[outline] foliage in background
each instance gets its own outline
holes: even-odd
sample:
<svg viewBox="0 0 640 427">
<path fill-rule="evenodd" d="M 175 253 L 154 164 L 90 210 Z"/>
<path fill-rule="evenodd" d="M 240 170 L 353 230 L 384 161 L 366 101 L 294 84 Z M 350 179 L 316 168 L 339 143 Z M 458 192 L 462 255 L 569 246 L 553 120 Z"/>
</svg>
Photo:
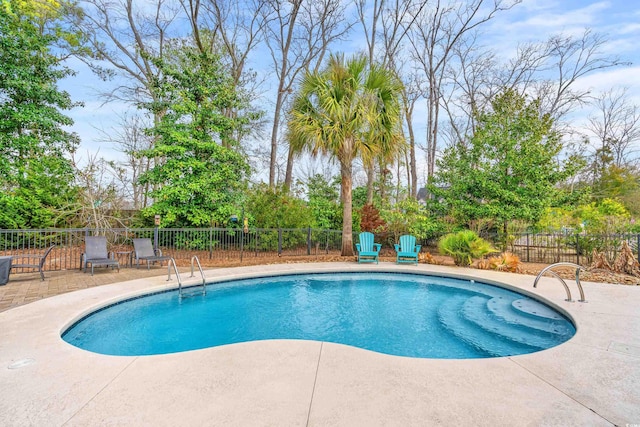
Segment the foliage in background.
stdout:
<svg viewBox="0 0 640 427">
<path fill-rule="evenodd" d="M 550 116 L 540 114 L 539 100 L 529 101 L 512 90 L 505 90 L 492 101 L 492 110 L 477 115 L 478 126 L 468 142 L 459 144 L 447 149 L 438 164 L 439 170 L 429 188 L 436 198 L 446 204 L 446 209 L 462 224 L 475 220 L 485 218 L 495 219 L 502 227 L 506 235 L 508 223 L 514 220 L 537 222 L 546 208 L 552 205 L 558 194 L 557 185 L 573 173 L 573 158 L 561 163 L 556 158 L 562 147 L 559 136 L 553 132 L 553 122 Z"/>
<path fill-rule="evenodd" d="M 155 98 L 159 101 L 147 103 L 143 107 L 162 117 L 149 132 L 157 138 L 154 147 L 141 153 L 146 157 L 163 159 L 139 178 L 140 183 L 153 185 L 151 193 L 154 203 L 142 212 L 151 219 L 156 214 L 161 215 L 163 226 L 208 226 L 218 223 L 224 223 L 237 208 L 237 203 L 242 197 L 249 169 L 246 159 L 234 149 L 229 141 L 235 130 L 241 123 L 235 118 L 225 116 L 224 111 L 235 106 L 240 102 L 233 85 L 218 55 L 198 51 L 194 48 L 185 46 L 165 55 L 172 60 L 154 60 L 162 74 L 154 84 Z"/>
<path fill-rule="evenodd" d="M 400 235 L 407 234 L 413 235 L 420 241 L 438 236 L 449 229 L 444 222 L 432 216 L 426 207 L 413 198 L 408 198 L 397 203 L 393 206 L 387 209 L 383 209 L 381 213 L 382 217 L 386 223 L 386 231 L 392 233 L 394 238 L 394 243 L 397 243 Z"/>
<path fill-rule="evenodd" d="M 315 220 L 315 226 L 322 229 L 327 229 L 336 230 L 341 228 L 342 224 L 342 208 L 339 197 L 339 181 L 334 185 L 326 180 L 322 175 L 318 174 L 310 177 L 306 185 L 307 189 L 308 206 L 312 213 Z"/>
<path fill-rule="evenodd" d="M 465 230 L 455 233 L 451 233 L 446 235 L 441 238 L 438 244 L 439 252 L 443 255 L 447 255 L 452 257 L 456 265 L 461 266 L 470 266 L 474 259 L 479 258 L 492 252 L 496 252 L 489 242 L 481 238 L 474 232 L 470 230 Z"/>
<path fill-rule="evenodd" d="M 593 234 L 602 234 L 626 232 L 630 232 L 633 225 L 629 211 L 626 208 L 620 201 L 612 199 L 606 198 L 597 202 L 593 202 L 586 204 L 570 208 L 548 208 L 540 219 L 537 229 L 543 232 L 554 232 L 563 231 Z"/>
<path fill-rule="evenodd" d="M 542 233 L 564 231 L 572 229 L 576 227 L 577 223 L 573 215 L 574 208 L 556 207 L 547 207 L 535 227 L 535 232 L 544 232 Z"/>
<path fill-rule="evenodd" d="M 624 205 L 616 200 L 606 198 L 598 202 L 594 202 L 577 208 L 574 213 L 574 218 L 579 219 L 578 227 L 583 231 L 590 233 L 599 233 L 604 234 L 628 231 L 630 215 L 628 211 Z"/>
<path fill-rule="evenodd" d="M 245 212 L 250 215 L 250 226 L 253 228 L 300 228 L 315 227 L 313 213 L 303 200 L 293 197 L 283 188 L 279 187 L 274 190 L 270 189 L 266 184 L 260 184 L 251 189 L 247 198 L 245 208 Z"/>
<path fill-rule="evenodd" d="M 0 228 L 37 228 L 54 226 L 61 209 L 74 196 L 72 167 L 65 156 L 74 151 L 79 143 L 76 134 L 64 130 L 74 122 L 61 112 L 77 106 L 71 100 L 69 94 L 57 88 L 58 81 L 74 74 L 72 70 L 64 66 L 61 45 L 68 45 L 63 41 L 71 35 L 60 27 L 59 2 L 40 3 L 11 0 L 2 0 L 2 11 L 0 20 Z"/>
</svg>

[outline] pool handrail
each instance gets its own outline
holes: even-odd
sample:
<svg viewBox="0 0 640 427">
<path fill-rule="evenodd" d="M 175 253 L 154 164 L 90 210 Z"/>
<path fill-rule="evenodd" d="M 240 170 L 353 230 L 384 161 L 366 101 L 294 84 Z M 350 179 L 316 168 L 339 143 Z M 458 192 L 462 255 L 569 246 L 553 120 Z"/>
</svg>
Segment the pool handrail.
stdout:
<svg viewBox="0 0 640 427">
<path fill-rule="evenodd" d="M 197 265 L 201 275 L 202 281 L 202 290 L 203 288 L 202 296 L 206 295 L 206 279 L 202 268 L 199 259 L 197 255 L 193 255 L 191 259 L 191 276 L 189 277 L 194 277 L 194 260 Z"/>
<path fill-rule="evenodd" d="M 537 276 L 532 287 L 536 288 L 539 280 L 547 271 L 557 278 L 561 281 L 566 291 L 567 295 L 567 299 L 564 301 L 573 302 L 569 288 L 566 283 L 556 272 L 552 271 L 552 269 L 558 266 L 568 266 L 576 268 L 575 277 L 578 288 L 580 294 L 580 298 L 577 302 L 587 302 L 585 298 L 583 289 L 579 278 L 580 270 L 584 270 L 587 271 L 587 269 L 577 264 L 569 262 L 559 262 L 548 266 L 543 269 Z"/>
</svg>

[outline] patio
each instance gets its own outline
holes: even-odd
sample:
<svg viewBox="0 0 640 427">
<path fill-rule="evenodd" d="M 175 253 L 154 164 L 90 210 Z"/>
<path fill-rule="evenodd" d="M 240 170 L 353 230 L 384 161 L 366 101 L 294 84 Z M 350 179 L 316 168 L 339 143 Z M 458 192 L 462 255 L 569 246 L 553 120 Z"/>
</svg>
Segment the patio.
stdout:
<svg viewBox="0 0 640 427">
<path fill-rule="evenodd" d="M 176 281 L 166 282 L 166 269 L 121 269 L 120 273 L 101 271 L 92 276 L 76 271 L 47 273 L 47 279 L 42 283 L 37 275 L 12 275 L 9 284 L 0 288 L 0 403 L 0 424 L 8 426 L 50 425 L 333 425 L 447 425 L 464 423 L 474 425 L 628 425 L 640 423 L 640 287 L 583 282 L 587 303 L 566 302 L 564 289 L 554 278 L 543 278 L 535 290 L 531 276 L 430 265 L 404 266 L 383 262 L 376 266 L 345 263 L 283 264 L 206 270 L 209 280 L 258 276 L 271 273 L 298 273 L 314 271 L 392 271 L 452 274 L 499 282 L 545 298 L 565 310 L 575 321 L 579 330 L 574 338 L 558 347 L 527 355 L 492 359 L 458 360 L 418 359 L 384 355 L 343 345 L 323 342 L 284 340 L 250 342 L 182 353 L 140 357 L 114 357 L 90 353 L 71 346 L 61 340 L 60 333 L 77 318 L 110 301 L 176 286 Z"/>
</svg>

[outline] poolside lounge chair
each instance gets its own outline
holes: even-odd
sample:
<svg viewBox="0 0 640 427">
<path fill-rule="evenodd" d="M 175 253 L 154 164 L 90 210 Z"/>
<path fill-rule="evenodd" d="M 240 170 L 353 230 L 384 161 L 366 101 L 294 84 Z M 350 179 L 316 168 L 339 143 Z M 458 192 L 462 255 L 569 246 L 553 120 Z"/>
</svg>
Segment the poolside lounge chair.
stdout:
<svg viewBox="0 0 640 427">
<path fill-rule="evenodd" d="M 134 255 L 136 263 L 136 267 L 139 268 L 140 261 L 143 260 L 145 261 L 149 270 L 150 263 L 155 262 L 169 261 L 172 258 L 169 256 L 162 256 L 161 249 L 155 250 L 152 245 L 151 239 L 145 238 L 139 238 L 137 239 L 133 239 L 134 249 Z"/>
<path fill-rule="evenodd" d="M 394 245 L 397 255 L 396 264 L 403 263 L 413 263 L 418 264 L 418 255 L 421 249 L 421 245 L 416 245 L 416 238 L 411 235 L 402 235 L 399 240 L 399 244 Z"/>
<path fill-rule="evenodd" d="M 114 259 L 113 254 L 109 253 L 107 249 L 107 241 L 105 236 L 87 236 L 85 239 L 85 252 L 82 256 L 82 263 L 84 266 L 84 272 L 86 272 L 88 264 L 91 264 L 91 275 L 93 275 L 95 266 L 117 267 L 119 273 L 119 268 L 120 268 L 118 260 Z"/>
<path fill-rule="evenodd" d="M 356 248 L 358 255 L 357 254 L 358 263 L 373 262 L 378 263 L 378 258 L 381 247 L 382 244 L 374 243 L 374 235 L 369 232 L 362 232 L 359 236 L 359 242 L 361 243 L 356 243 Z"/>
<path fill-rule="evenodd" d="M 23 254 L 13 255 L 13 261 L 18 260 L 18 262 L 11 264 L 11 269 L 25 268 L 32 269 L 36 269 L 40 274 L 42 282 L 45 279 L 43 269 L 46 259 L 55 246 L 56 245 L 52 245 L 46 249 L 44 253 L 40 255 L 36 254 Z"/>
</svg>

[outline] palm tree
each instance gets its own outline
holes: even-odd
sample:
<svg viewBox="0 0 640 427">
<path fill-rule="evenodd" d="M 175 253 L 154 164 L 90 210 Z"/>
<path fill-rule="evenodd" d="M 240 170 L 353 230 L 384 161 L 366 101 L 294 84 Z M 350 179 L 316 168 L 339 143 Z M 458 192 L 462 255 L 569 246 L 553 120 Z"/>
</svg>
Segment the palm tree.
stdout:
<svg viewBox="0 0 640 427">
<path fill-rule="evenodd" d="M 341 174 L 341 198 L 343 209 L 342 256 L 353 256 L 352 225 L 352 162 L 359 155 L 366 162 L 389 145 L 398 144 L 402 141 L 399 95 L 403 86 L 392 72 L 376 65 L 369 66 L 365 56 L 354 56 L 346 61 L 342 54 L 330 55 L 326 68 L 318 72 L 309 72 L 303 78 L 299 92 L 295 96 L 289 122 L 289 141 L 297 151 L 308 150 L 314 156 L 320 153 L 334 157 L 339 161 Z"/>
</svg>

